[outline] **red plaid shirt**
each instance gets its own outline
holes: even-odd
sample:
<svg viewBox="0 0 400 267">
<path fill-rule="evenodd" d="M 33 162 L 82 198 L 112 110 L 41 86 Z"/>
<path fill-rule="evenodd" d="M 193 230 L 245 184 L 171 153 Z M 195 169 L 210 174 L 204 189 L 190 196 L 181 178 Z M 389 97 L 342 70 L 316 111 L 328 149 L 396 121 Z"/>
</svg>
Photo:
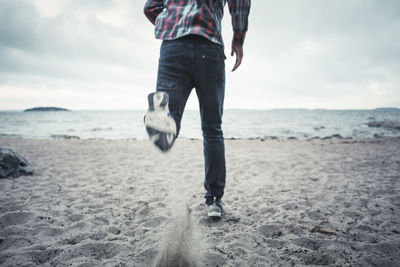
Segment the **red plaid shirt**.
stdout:
<svg viewBox="0 0 400 267">
<path fill-rule="evenodd" d="M 250 9 L 250 0 L 147 0 L 144 8 L 144 12 L 147 17 L 155 26 L 155 35 L 157 39 L 170 40 L 175 39 L 186 35 L 193 34 L 200 35 L 205 37 L 213 42 L 223 45 L 221 30 L 221 23 L 224 7 L 227 1 L 232 18 L 232 23 L 234 35 L 232 43 L 243 45 L 248 25 L 248 17 Z"/>
</svg>

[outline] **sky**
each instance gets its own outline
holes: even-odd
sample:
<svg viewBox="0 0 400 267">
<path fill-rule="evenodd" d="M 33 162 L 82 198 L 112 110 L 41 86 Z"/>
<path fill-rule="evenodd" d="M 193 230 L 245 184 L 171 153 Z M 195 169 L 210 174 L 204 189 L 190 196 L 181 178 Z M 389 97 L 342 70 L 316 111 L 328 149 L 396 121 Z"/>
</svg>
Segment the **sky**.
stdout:
<svg viewBox="0 0 400 267">
<path fill-rule="evenodd" d="M 400 107 L 400 0 L 338 0 L 332 1 L 310 0 L 253 0 L 249 20 L 249 28 L 245 42 L 243 63 L 236 72 L 230 72 L 235 60 L 229 55 L 232 35 L 231 17 L 226 5 L 223 23 L 226 59 L 226 73 L 225 108 L 258 109 L 288 108 L 369 109 L 380 107 Z M 72 109 L 147 109 L 147 94 L 155 90 L 160 41 L 154 38 L 154 27 L 142 13 L 145 0 L 0 0 L 0 110 L 23 109 L 38 106 L 57 106 Z M 192 92 L 187 105 L 187 109 L 198 109 L 196 94 Z"/>
</svg>

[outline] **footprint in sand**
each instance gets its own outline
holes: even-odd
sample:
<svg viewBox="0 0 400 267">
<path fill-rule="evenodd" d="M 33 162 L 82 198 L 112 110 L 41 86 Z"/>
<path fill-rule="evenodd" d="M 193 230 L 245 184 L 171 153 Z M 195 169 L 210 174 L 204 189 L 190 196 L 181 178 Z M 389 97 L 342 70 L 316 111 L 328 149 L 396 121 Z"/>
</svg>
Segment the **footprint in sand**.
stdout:
<svg viewBox="0 0 400 267">
<path fill-rule="evenodd" d="M 308 265 L 331 265 L 336 263 L 336 258 L 330 255 L 329 254 L 328 252 L 324 253 L 320 252 L 312 251 L 308 253 L 300 256 L 305 264 Z"/>
<path fill-rule="evenodd" d="M 72 222 L 77 222 L 81 220 L 82 220 L 83 216 L 84 215 L 78 214 L 73 214 L 69 216 L 68 215 L 68 220 Z"/>
<path fill-rule="evenodd" d="M 268 238 L 277 238 L 283 236 L 283 234 L 282 225 L 274 224 L 267 224 L 260 226 L 259 229 L 264 236 Z"/>
<path fill-rule="evenodd" d="M 95 242 L 97 243 L 92 243 L 78 244 L 71 246 L 66 250 L 64 250 L 57 256 L 56 260 L 60 262 L 70 262 L 71 260 L 75 260 L 79 258 L 92 258 L 98 260 L 103 260 L 112 258 L 116 256 L 119 252 L 123 250 L 123 246 L 110 242 Z"/>
<path fill-rule="evenodd" d="M 22 237 L 7 237 L 3 239 L 0 239 L 0 251 L 3 251 L 11 249 L 19 249 L 19 248 L 31 246 L 34 242 L 34 241 L 28 238 Z"/>
<path fill-rule="evenodd" d="M 118 235 L 122 232 L 121 231 L 118 227 L 112 226 L 108 228 L 107 232 L 112 234 L 114 235 Z"/>
<path fill-rule="evenodd" d="M 32 262 L 37 263 L 35 264 L 41 265 L 49 262 L 50 261 L 60 253 L 60 250 L 58 249 L 46 249 L 44 250 L 34 250 L 27 253 L 30 257 Z"/>
<path fill-rule="evenodd" d="M 0 219 L 0 229 L 3 229 L 9 226 L 14 225 L 24 224 L 28 222 L 33 216 L 33 213 L 27 212 L 13 212 L 3 215 Z"/>
</svg>

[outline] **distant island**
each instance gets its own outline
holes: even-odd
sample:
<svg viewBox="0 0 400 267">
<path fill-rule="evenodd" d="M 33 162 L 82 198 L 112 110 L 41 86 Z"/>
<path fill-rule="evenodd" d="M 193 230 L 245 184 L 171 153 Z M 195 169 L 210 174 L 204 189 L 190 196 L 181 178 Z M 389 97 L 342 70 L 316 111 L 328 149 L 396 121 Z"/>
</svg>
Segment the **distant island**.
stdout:
<svg viewBox="0 0 400 267">
<path fill-rule="evenodd" d="M 393 107 L 384 107 L 380 108 L 375 108 L 375 110 L 388 111 L 395 111 L 399 110 L 399 108 Z"/>
<path fill-rule="evenodd" d="M 39 111 L 71 111 L 69 110 L 64 108 L 54 107 L 34 107 L 36 108 L 26 109 L 25 108 L 24 112 Z"/>
</svg>

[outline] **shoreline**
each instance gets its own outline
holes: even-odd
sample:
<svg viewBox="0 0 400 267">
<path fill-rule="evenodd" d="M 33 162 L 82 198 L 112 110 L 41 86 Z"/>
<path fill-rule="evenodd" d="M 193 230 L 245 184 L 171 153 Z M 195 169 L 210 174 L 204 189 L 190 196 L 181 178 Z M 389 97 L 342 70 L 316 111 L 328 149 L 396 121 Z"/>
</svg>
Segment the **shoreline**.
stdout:
<svg viewBox="0 0 400 267">
<path fill-rule="evenodd" d="M 344 137 L 338 134 L 334 134 L 334 135 L 322 137 L 319 136 L 303 137 L 302 138 L 293 136 L 287 137 L 272 136 L 256 137 L 228 137 L 224 138 L 225 141 L 232 140 L 260 140 L 258 141 L 276 140 L 280 141 L 291 140 L 307 141 L 316 140 L 366 140 L 373 139 L 371 140 L 380 139 L 400 139 L 400 136 L 391 136 L 377 135 L 369 137 Z M 117 139 L 109 138 L 101 138 L 97 137 L 85 138 L 80 138 L 79 136 L 67 135 L 56 135 L 50 136 L 46 138 L 42 137 L 26 137 L 12 134 L 0 134 L 0 139 L 6 139 L 36 140 L 86 140 L 91 141 L 95 140 L 114 141 L 148 141 L 148 138 L 137 138 L 133 137 L 127 138 L 115 138 Z M 202 138 L 184 137 L 179 136 L 177 140 L 203 140 Z"/>
</svg>

